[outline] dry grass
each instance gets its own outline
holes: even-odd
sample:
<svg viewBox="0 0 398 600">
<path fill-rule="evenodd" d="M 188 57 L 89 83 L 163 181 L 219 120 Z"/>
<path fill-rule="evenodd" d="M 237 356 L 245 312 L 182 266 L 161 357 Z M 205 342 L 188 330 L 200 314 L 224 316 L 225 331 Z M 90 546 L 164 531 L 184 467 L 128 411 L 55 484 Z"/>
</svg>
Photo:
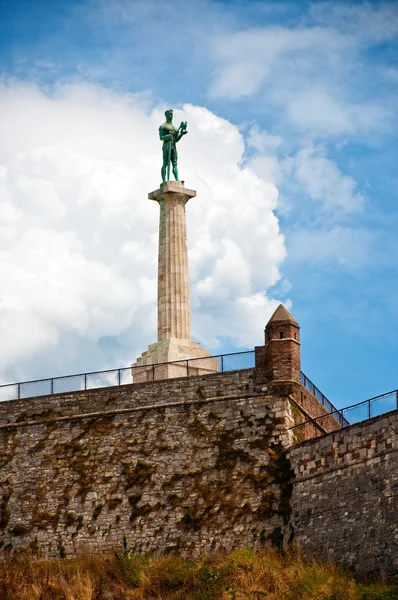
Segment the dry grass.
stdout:
<svg viewBox="0 0 398 600">
<path fill-rule="evenodd" d="M 332 565 L 305 561 L 298 555 L 283 556 L 272 550 L 257 553 L 244 549 L 226 557 L 188 561 L 178 556 L 142 558 L 126 551 L 109 556 L 83 554 L 78 559 L 66 560 L 42 560 L 26 555 L 12 557 L 0 563 L 0 600 L 243 600 L 360 600 L 398 600 L 398 586 L 362 585 Z"/>
</svg>

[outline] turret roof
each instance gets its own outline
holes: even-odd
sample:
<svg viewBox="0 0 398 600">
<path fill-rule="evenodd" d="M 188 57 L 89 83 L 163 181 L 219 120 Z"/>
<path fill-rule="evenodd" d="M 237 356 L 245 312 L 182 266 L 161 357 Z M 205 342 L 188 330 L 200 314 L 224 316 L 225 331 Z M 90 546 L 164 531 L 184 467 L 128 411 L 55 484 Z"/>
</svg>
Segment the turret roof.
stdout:
<svg viewBox="0 0 398 600">
<path fill-rule="evenodd" d="M 274 312 L 268 322 L 269 325 L 271 322 L 280 321 L 289 321 L 297 325 L 298 327 L 298 323 L 292 316 L 283 304 L 280 304 Z"/>
</svg>

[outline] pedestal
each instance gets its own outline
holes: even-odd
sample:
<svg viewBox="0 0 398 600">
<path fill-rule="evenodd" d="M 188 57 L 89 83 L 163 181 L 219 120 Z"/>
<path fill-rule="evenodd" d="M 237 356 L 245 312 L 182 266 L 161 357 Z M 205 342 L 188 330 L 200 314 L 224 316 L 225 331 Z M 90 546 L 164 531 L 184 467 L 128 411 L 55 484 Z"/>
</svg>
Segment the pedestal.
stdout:
<svg viewBox="0 0 398 600">
<path fill-rule="evenodd" d="M 217 372 L 218 368 L 218 361 L 209 354 L 205 349 L 201 348 L 200 343 L 187 340 L 180 340 L 172 338 L 149 345 L 147 352 L 143 352 L 142 354 L 132 366 L 133 383 L 139 383 L 143 382 L 174 378 L 208 374 Z"/>
<path fill-rule="evenodd" d="M 170 181 L 161 185 L 159 189 L 149 194 L 147 198 L 158 202 L 160 207 L 158 264 L 158 342 L 150 346 L 133 365 L 133 382 L 148 381 L 217 372 L 218 364 L 205 349 L 201 348 L 199 343 L 191 341 L 190 300 L 185 206 L 189 199 L 196 196 L 196 191 L 184 188 L 184 182 Z M 158 363 L 169 363 L 175 361 L 179 362 L 167 365 Z"/>
</svg>

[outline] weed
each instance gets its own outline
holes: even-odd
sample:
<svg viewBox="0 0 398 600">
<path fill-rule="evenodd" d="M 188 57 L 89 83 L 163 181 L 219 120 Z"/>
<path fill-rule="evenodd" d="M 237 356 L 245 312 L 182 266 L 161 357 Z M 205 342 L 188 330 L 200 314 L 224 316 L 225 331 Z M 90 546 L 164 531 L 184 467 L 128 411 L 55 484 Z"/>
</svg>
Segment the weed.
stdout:
<svg viewBox="0 0 398 600">
<path fill-rule="evenodd" d="M 359 587 L 361 594 L 361 600 L 398 600 L 398 585 L 390 586 L 384 586 L 373 584 L 367 585 L 360 585 Z"/>
<path fill-rule="evenodd" d="M 398 587 L 371 583 L 359 583 L 350 575 L 340 571 L 331 564 L 304 561 L 298 553 L 281 556 L 279 552 L 271 550 L 257 552 L 247 549 L 238 550 L 228 556 L 187 560 L 174 553 L 167 556 L 146 558 L 135 554 L 128 548 L 127 538 L 124 536 L 123 547 L 112 555 L 97 555 L 84 553 L 77 557 L 66 560 L 42 560 L 30 554 L 12 553 L 7 549 L 8 554 L 0 563 L 0 597 L 9 600 L 63 600 L 67 598 L 99 600 L 111 599 L 214 600 L 258 600 L 266 599 L 281 600 L 396 600 Z M 61 538 L 56 549 L 60 557 L 67 557 Z"/>
<path fill-rule="evenodd" d="M 94 508 L 92 516 L 92 520 L 97 520 L 102 510 L 104 505 L 103 504 L 99 504 Z"/>
<path fill-rule="evenodd" d="M 134 522 L 138 517 L 144 516 L 150 512 L 151 512 L 152 508 L 149 504 L 145 504 L 139 507 L 138 504 L 142 498 L 142 494 L 137 493 L 129 496 L 128 500 L 131 508 L 130 518 L 130 522 Z"/>
<path fill-rule="evenodd" d="M 8 504 L 13 492 L 13 489 L 9 481 L 10 480 L 6 480 L 5 485 L 5 490 L 3 494 L 2 498 L 0 502 L 0 530 L 4 530 L 7 526 L 10 518 L 10 510 Z"/>
<path fill-rule="evenodd" d="M 174 447 L 168 444 L 159 444 L 161 445 L 157 446 L 157 450 L 160 452 L 165 452 L 172 451 Z"/>
<path fill-rule="evenodd" d="M 65 515 L 65 527 L 67 528 L 75 525 L 75 524 L 77 520 L 77 516 L 76 514 L 71 512 L 67 512 Z"/>
<path fill-rule="evenodd" d="M 262 519 L 269 519 L 272 515 L 274 511 L 275 498 L 274 494 L 270 491 L 265 491 L 262 495 L 259 506 L 256 512 L 257 516 Z"/>
<path fill-rule="evenodd" d="M 206 391 L 204 387 L 200 385 L 197 389 L 196 392 L 199 397 L 204 400 L 205 399 L 207 398 L 207 395 Z"/>
<path fill-rule="evenodd" d="M 234 448 L 235 436 L 233 431 L 225 431 L 219 435 L 217 440 L 218 454 L 216 461 L 215 467 L 219 469 L 233 469 L 236 465 L 238 461 L 249 463 L 255 462 L 255 458 L 243 450 Z"/>
<path fill-rule="evenodd" d="M 185 513 L 181 520 L 182 527 L 186 530 L 199 531 L 201 527 L 204 518 L 204 514 L 196 512 L 193 508 L 187 508 Z"/>
<path fill-rule="evenodd" d="M 98 435 L 108 435 L 112 432 L 115 427 L 113 421 L 116 416 L 113 414 L 99 417 L 95 417 L 88 420 L 79 436 L 81 437 L 89 432 L 89 431 Z"/>
<path fill-rule="evenodd" d="M 188 428 L 189 430 L 194 436 L 199 437 L 203 437 L 207 435 L 208 435 L 209 431 L 202 421 L 195 415 L 193 419 L 188 422 Z"/>
<path fill-rule="evenodd" d="M 130 488 L 135 485 L 139 485 L 144 483 L 150 479 L 154 471 L 154 467 L 148 463 L 138 460 L 135 466 L 131 467 L 128 463 L 123 463 L 122 474 L 125 478 L 126 482 L 125 487 L 126 490 Z"/>
<path fill-rule="evenodd" d="M 179 472 L 175 472 L 172 476 L 170 480 L 171 483 L 179 481 L 185 478 L 185 473 Z"/>
<path fill-rule="evenodd" d="M 60 512 L 58 511 L 55 513 L 50 513 L 46 511 L 42 511 L 34 515 L 34 516 L 31 522 L 32 527 L 36 527 L 40 530 L 44 530 L 51 525 L 55 529 L 58 524 L 60 516 Z"/>
<path fill-rule="evenodd" d="M 13 430 L 7 430 L 1 433 L 3 449 L 0 452 L 0 468 L 5 466 L 12 461 L 16 453 L 18 445 L 18 440 L 16 436 L 17 432 L 14 428 Z"/>
<path fill-rule="evenodd" d="M 217 412 L 213 410 L 210 410 L 208 413 L 207 418 L 210 420 L 220 420 L 221 418 Z"/>
<path fill-rule="evenodd" d="M 19 414 L 15 421 L 17 423 L 29 421 L 35 421 L 51 419 L 55 418 L 60 415 L 52 409 L 49 409 L 29 414 L 25 411 Z"/>
<path fill-rule="evenodd" d="M 62 543 L 61 541 L 56 549 L 58 550 L 60 559 L 62 559 L 62 560 L 66 558 L 66 550 Z"/>
<path fill-rule="evenodd" d="M 175 508 L 181 504 L 182 499 L 179 495 L 175 493 L 172 493 L 168 495 L 166 499 L 169 503 L 173 509 L 174 508 Z"/>
<path fill-rule="evenodd" d="M 29 531 L 29 527 L 28 527 L 23 524 L 16 524 L 10 531 L 11 535 L 13 535 L 15 537 L 22 536 L 28 533 Z"/>
<path fill-rule="evenodd" d="M 113 510 L 122 503 L 122 498 L 118 497 L 115 497 L 108 500 L 107 501 L 108 508 L 110 511 Z"/>
<path fill-rule="evenodd" d="M 272 544 L 275 548 L 281 552 L 283 551 L 283 543 L 284 539 L 281 527 L 276 527 L 272 532 L 270 538 Z"/>
</svg>

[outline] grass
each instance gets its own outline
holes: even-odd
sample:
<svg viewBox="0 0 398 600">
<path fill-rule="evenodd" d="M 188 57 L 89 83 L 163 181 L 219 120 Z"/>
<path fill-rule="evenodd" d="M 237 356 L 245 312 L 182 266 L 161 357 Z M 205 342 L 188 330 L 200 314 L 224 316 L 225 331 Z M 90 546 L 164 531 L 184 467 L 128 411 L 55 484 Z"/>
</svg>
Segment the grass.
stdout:
<svg viewBox="0 0 398 600">
<path fill-rule="evenodd" d="M 381 583 L 360 584 L 350 575 L 329 564 L 305 561 L 297 554 L 281 555 L 275 551 L 254 552 L 245 548 L 226 557 L 204 558 L 194 561 L 189 561 L 177 555 L 170 555 L 163 557 L 142 557 L 129 553 L 126 546 L 122 552 L 106 555 L 82 554 L 79 558 L 68 560 L 45 560 L 25 555 L 17 555 L 0 562 L 0 598 L 8 600 L 245 600 L 364 600 L 398 600 L 398 586 L 388 586 Z"/>
</svg>

